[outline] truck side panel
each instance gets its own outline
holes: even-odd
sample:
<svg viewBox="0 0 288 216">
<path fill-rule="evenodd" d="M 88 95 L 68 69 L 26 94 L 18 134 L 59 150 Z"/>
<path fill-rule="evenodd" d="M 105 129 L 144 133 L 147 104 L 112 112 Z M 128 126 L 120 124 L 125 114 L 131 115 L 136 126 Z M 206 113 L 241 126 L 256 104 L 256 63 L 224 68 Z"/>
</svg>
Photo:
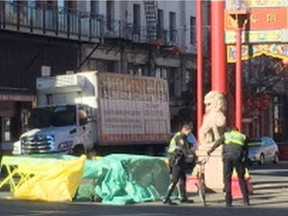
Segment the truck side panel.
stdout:
<svg viewBox="0 0 288 216">
<path fill-rule="evenodd" d="M 159 78 L 132 76 L 128 75 L 108 73 L 99 73 L 98 78 L 100 111 L 100 140 L 99 144 L 127 144 L 144 143 L 157 144 L 167 142 L 170 136 L 170 122 L 169 103 L 168 86 L 167 81 Z"/>
</svg>

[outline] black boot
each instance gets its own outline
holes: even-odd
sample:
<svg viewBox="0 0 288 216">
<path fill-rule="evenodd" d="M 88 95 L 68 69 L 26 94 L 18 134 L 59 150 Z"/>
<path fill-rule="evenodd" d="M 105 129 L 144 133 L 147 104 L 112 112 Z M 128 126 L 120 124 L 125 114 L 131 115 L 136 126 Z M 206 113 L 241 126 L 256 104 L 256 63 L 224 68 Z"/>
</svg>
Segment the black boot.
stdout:
<svg viewBox="0 0 288 216">
<path fill-rule="evenodd" d="M 232 207 L 232 203 L 228 203 L 226 202 L 225 206 L 229 208 L 230 207 Z"/>
<path fill-rule="evenodd" d="M 172 205 L 177 205 L 177 203 L 172 201 L 170 198 L 169 199 L 165 199 L 163 200 L 163 204 Z"/>
<path fill-rule="evenodd" d="M 225 195 L 226 207 L 232 207 L 232 196 L 233 195 L 229 194 L 226 193 Z"/>
<path fill-rule="evenodd" d="M 248 195 L 247 197 L 244 197 L 243 200 L 244 206 L 250 206 L 250 203 Z"/>
<path fill-rule="evenodd" d="M 191 203 L 195 202 L 193 200 L 189 200 L 187 197 L 186 188 L 186 182 L 182 182 L 179 184 L 180 194 L 181 199 L 180 197 L 180 203 Z"/>
<path fill-rule="evenodd" d="M 164 204 L 172 205 L 176 205 L 176 203 L 172 202 L 170 198 L 171 195 L 175 187 L 175 184 L 171 183 L 168 188 L 168 189 L 167 193 L 165 197 L 162 201 Z"/>
<path fill-rule="evenodd" d="M 180 195 L 181 199 L 180 197 L 180 203 L 191 203 L 195 202 L 193 200 L 189 200 L 187 197 L 186 190 L 186 181 L 182 181 L 179 183 Z"/>
<path fill-rule="evenodd" d="M 186 197 L 181 197 L 180 199 L 180 203 L 194 203 L 194 201 L 190 199 L 189 199 Z"/>
</svg>

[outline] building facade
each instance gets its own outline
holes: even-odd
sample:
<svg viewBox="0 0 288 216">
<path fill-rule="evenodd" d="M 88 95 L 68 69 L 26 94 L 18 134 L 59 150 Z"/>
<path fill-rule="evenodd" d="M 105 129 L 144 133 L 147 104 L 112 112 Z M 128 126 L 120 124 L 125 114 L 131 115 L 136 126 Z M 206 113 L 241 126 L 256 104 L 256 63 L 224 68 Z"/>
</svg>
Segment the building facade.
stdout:
<svg viewBox="0 0 288 216">
<path fill-rule="evenodd" d="M 184 118 L 188 121 L 194 120 L 193 111 L 195 114 L 195 101 L 189 104 L 190 108 L 183 111 L 183 98 L 188 89 L 188 85 L 193 85 L 192 89 L 196 88 L 195 78 L 196 72 L 196 3 L 193 1 L 136 1 L 87 1 L 85 5 L 82 5 L 86 10 L 103 15 L 103 43 L 96 45 L 88 45 L 82 47 L 82 57 L 81 70 L 91 70 L 106 71 L 144 76 L 154 76 L 161 77 L 168 80 L 169 85 L 171 120 L 172 118 L 172 130 L 177 130 L 179 122 L 183 122 Z M 208 28 L 204 27 L 203 34 L 206 39 L 203 48 L 205 54 L 208 54 Z M 208 2 L 203 3 L 203 11 L 208 11 Z M 187 120 L 186 116 L 178 117 L 183 113 L 192 112 Z M 193 97 L 189 100 L 194 100 L 196 95 L 196 91 L 193 91 Z M 203 21 L 207 27 L 207 19 Z M 203 17 L 208 17 L 205 13 Z"/>
<path fill-rule="evenodd" d="M 100 0 L 75 1 L 53 0 L 49 1 L 39 0 L 6 0 L 0 2 L 0 142 L 3 148 L 11 149 L 13 141 L 17 140 L 19 136 L 26 126 L 29 110 L 35 102 L 35 94 L 36 78 L 45 74 L 55 75 L 73 71 L 95 70 L 144 76 L 157 76 L 168 80 L 170 95 L 172 124 L 177 118 L 183 107 L 183 92 L 187 91 L 189 84 L 195 89 L 196 61 L 196 5 L 194 1 L 132 1 Z M 203 27 L 204 37 L 208 37 L 208 28 Z M 205 42 L 203 46 L 204 53 L 208 53 L 208 46 Z M 203 11 L 208 11 L 206 2 L 203 6 Z"/>
</svg>

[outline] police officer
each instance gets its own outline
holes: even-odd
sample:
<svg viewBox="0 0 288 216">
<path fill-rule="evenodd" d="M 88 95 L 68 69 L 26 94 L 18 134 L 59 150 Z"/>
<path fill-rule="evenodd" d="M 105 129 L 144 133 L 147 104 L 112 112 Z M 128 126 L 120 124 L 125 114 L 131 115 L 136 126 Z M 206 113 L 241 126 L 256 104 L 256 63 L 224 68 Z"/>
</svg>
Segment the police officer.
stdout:
<svg viewBox="0 0 288 216">
<path fill-rule="evenodd" d="M 246 182 L 244 177 L 245 173 L 245 168 L 244 164 L 247 158 L 248 141 L 247 137 L 236 128 L 229 131 L 224 133 L 224 135 L 217 140 L 212 147 L 207 153 L 209 155 L 219 146 L 222 144 L 224 145 L 223 150 L 223 155 L 224 177 L 224 183 L 225 193 L 226 207 L 231 207 L 232 205 L 231 182 L 231 178 L 234 167 L 237 173 L 240 186 L 243 197 L 244 205 L 246 206 L 250 205 L 249 200 L 249 196 Z"/>
<path fill-rule="evenodd" d="M 191 164 L 192 170 L 195 165 L 194 161 L 195 157 L 194 152 L 187 141 L 187 136 L 191 133 L 192 129 L 191 125 L 186 124 L 182 126 L 181 130 L 174 135 L 170 142 L 168 153 L 169 163 L 171 170 L 171 181 L 167 191 L 167 193 L 163 201 L 164 204 L 176 204 L 171 201 L 170 197 L 176 185 L 179 180 L 180 197 L 181 195 L 180 202 L 183 203 L 190 203 L 194 201 L 188 199 L 186 193 L 186 174 L 185 172 L 187 164 Z"/>
</svg>

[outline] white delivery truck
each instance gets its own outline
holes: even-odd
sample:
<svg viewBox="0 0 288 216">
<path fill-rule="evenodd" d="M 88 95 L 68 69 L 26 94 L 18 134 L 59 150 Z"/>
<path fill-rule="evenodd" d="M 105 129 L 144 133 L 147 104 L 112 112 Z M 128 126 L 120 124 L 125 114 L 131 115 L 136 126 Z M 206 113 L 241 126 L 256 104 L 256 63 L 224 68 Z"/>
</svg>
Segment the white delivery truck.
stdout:
<svg viewBox="0 0 288 216">
<path fill-rule="evenodd" d="M 30 154 L 67 152 L 77 155 L 81 154 L 91 149 L 97 151 L 113 152 L 116 148 L 121 151 L 128 151 L 133 152 L 149 150 L 155 153 L 156 148 L 162 147 L 164 149 L 168 142 L 170 135 L 170 122 L 168 84 L 166 80 L 153 77 L 131 76 L 129 75 L 92 71 L 48 77 L 43 77 L 37 78 L 37 106 L 31 110 L 29 121 L 29 130 L 21 135 L 19 141 L 15 142 L 13 152 L 15 154 Z"/>
</svg>

